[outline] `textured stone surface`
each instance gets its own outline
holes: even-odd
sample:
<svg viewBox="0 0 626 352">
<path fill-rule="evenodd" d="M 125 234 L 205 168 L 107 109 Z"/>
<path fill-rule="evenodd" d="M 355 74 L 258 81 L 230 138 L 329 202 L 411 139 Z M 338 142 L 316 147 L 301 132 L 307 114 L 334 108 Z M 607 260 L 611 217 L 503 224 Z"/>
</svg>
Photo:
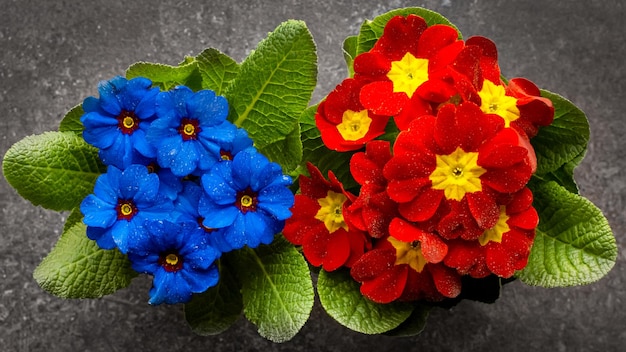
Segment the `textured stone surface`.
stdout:
<svg viewBox="0 0 626 352">
<path fill-rule="evenodd" d="M 460 28 L 465 37 L 482 34 L 497 42 L 503 75 L 527 77 L 543 88 L 565 95 L 587 113 L 593 130 L 587 158 L 575 172 L 581 191 L 604 211 L 617 237 L 620 252 L 617 264 L 608 276 L 589 286 L 559 289 L 533 288 L 518 282 L 508 285 L 495 305 L 465 302 L 450 310 L 433 310 L 424 334 L 409 339 L 359 335 L 338 325 L 316 305 L 310 321 L 292 341 L 278 345 L 259 338 L 254 327 L 243 319 L 219 337 L 196 337 L 186 326 L 180 306 L 147 306 L 147 292 L 151 282 L 146 278 L 136 279 L 130 287 L 99 300 L 62 300 L 44 293 L 32 279 L 32 272 L 60 235 L 64 215 L 29 205 L 0 177 L 0 351 L 124 351 L 128 350 L 297 351 L 404 351 L 413 350 L 444 351 L 619 351 L 626 342 L 626 260 L 624 238 L 626 230 L 626 178 L 621 171 L 626 168 L 626 125 L 623 114 L 626 110 L 625 21 L 626 12 L 622 0 L 518 1 L 336 1 L 332 0 L 232 1 L 22 1 L 0 0 L 0 156 L 14 143 L 27 135 L 55 129 L 64 113 L 87 96 L 96 94 L 97 81 L 121 74 L 132 62 L 149 61 L 173 64 L 212 45 L 240 62 L 255 45 L 281 22 L 292 17 L 306 21 L 319 47 L 319 83 L 313 99 L 317 101 L 347 75 L 340 47 L 345 36 L 356 34 L 361 22 L 394 8 L 410 5 L 423 6 L 442 13 Z"/>
</svg>

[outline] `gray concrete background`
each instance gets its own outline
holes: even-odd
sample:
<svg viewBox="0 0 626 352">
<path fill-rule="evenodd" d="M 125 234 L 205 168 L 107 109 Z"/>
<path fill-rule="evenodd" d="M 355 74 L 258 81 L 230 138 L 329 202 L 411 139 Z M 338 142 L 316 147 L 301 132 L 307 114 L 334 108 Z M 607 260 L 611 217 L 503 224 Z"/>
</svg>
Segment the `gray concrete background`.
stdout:
<svg viewBox="0 0 626 352">
<path fill-rule="evenodd" d="M 198 337 L 187 328 L 180 306 L 147 306 L 148 279 L 136 279 L 130 287 L 99 300 L 61 300 L 42 291 L 32 278 L 32 271 L 57 240 L 65 216 L 28 204 L 0 177 L 0 351 L 125 351 L 130 350 L 243 351 L 461 351 L 619 351 L 626 342 L 626 258 L 624 251 L 626 192 L 625 92 L 626 14 L 622 0 L 520 1 L 462 0 L 426 1 L 334 1 L 330 0 L 232 1 L 72 1 L 0 0 L 0 156 L 14 143 L 28 135 L 55 129 L 64 113 L 87 96 L 96 94 L 97 81 L 121 74 L 131 64 L 140 60 L 173 64 L 212 45 L 240 62 L 254 46 L 281 22 L 290 18 L 306 20 L 319 48 L 319 83 L 313 99 L 318 100 L 346 76 L 340 45 L 346 36 L 356 34 L 362 20 L 401 6 L 424 6 L 443 14 L 459 27 L 465 37 L 480 34 L 493 39 L 499 48 L 501 69 L 507 77 L 524 76 L 540 86 L 569 98 L 587 113 L 592 127 L 589 153 L 576 172 L 581 192 L 604 210 L 621 246 L 618 263 L 608 276 L 589 286 L 559 289 L 532 288 L 518 282 L 508 285 L 497 303 L 489 305 L 467 301 L 450 310 L 433 310 L 424 334 L 409 339 L 361 335 L 338 325 L 316 305 L 310 321 L 292 341 L 276 345 L 258 336 L 253 325 L 242 319 L 227 332 L 215 337 Z"/>
</svg>

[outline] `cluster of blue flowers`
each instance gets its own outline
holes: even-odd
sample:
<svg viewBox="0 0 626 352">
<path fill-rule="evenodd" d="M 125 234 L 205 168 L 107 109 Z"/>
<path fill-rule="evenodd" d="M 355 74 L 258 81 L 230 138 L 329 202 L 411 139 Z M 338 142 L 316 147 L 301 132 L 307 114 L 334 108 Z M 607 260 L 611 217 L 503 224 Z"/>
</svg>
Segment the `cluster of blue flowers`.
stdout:
<svg viewBox="0 0 626 352">
<path fill-rule="evenodd" d="M 84 198 L 80 206 L 87 229 L 87 236 L 104 249 L 118 249 L 130 259 L 133 269 L 153 276 L 153 286 L 150 292 L 150 304 L 187 302 L 194 293 L 202 293 L 219 281 L 217 260 L 223 253 L 247 246 L 254 248 L 261 244 L 269 244 L 284 225 L 284 220 L 290 217 L 294 196 L 288 187 L 292 182 L 277 163 L 271 162 L 256 150 L 246 131 L 227 121 L 229 107 L 226 99 L 209 90 L 194 92 L 184 85 L 162 93 L 149 79 L 139 77 L 128 80 L 122 77 L 99 83 L 99 98 L 89 97 L 83 101 L 84 114 L 81 118 L 84 140 L 99 149 L 99 156 L 108 171 L 97 178 L 93 193 Z"/>
</svg>

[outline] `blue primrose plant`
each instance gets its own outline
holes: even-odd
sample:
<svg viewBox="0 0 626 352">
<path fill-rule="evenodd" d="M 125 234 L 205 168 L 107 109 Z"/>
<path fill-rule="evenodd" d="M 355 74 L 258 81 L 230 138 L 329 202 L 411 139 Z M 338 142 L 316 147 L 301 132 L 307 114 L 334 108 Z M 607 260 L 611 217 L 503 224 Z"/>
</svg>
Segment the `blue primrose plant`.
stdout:
<svg viewBox="0 0 626 352">
<path fill-rule="evenodd" d="M 98 96 L 89 97 L 66 113 L 57 130 L 24 138 L 8 149 L 3 161 L 4 176 L 20 195 L 37 206 L 68 213 L 61 237 L 33 274 L 43 290 L 63 298 L 99 298 L 126 287 L 140 274 L 152 276 L 148 304 L 182 304 L 190 329 L 201 335 L 217 335 L 232 326 L 242 315 L 256 326 L 260 335 L 276 343 L 291 340 L 308 320 L 314 303 L 313 270 L 321 307 L 340 324 L 361 333 L 400 336 L 420 334 L 432 307 L 451 307 L 463 298 L 493 303 L 504 284 L 516 279 L 530 285 L 550 287 L 588 284 L 606 275 L 616 262 L 617 250 L 614 236 L 601 210 L 579 194 L 572 172 L 584 157 L 590 133 L 586 115 L 566 99 L 518 80 L 512 82 L 513 91 L 481 96 L 476 91 L 481 72 L 504 85 L 497 63 L 497 50 L 485 37 L 463 40 L 455 27 L 441 15 L 418 7 L 390 11 L 362 24 L 358 34 L 345 39 L 343 49 L 350 77 L 318 105 L 308 106 L 317 80 L 317 53 L 312 37 L 303 21 L 290 20 L 278 26 L 240 63 L 211 47 L 175 66 L 142 62 L 131 65 L 124 74 L 98 84 Z M 497 198 L 501 214 L 484 212 L 475 204 L 452 198 L 447 206 L 461 214 L 448 222 L 474 229 L 466 214 L 493 219 L 494 224 L 479 228 L 476 236 L 494 235 L 487 241 L 498 255 L 499 244 L 509 244 L 509 233 L 532 233 L 534 244 L 524 244 L 528 263 L 522 270 L 511 270 L 510 276 L 482 275 L 478 264 L 485 243 L 444 239 L 415 226 L 431 226 L 429 221 L 400 219 L 405 194 L 416 196 L 424 172 L 411 161 L 411 171 L 397 177 L 395 198 L 389 198 L 388 178 L 404 152 L 425 149 L 435 158 L 428 148 L 407 147 L 407 132 L 401 130 L 404 114 L 385 101 L 397 98 L 415 111 L 460 110 L 492 95 L 498 105 L 550 106 L 550 123 L 533 132 L 533 141 L 507 127 L 506 150 L 529 156 L 528 185 L 534 198 L 523 197 L 527 217 L 521 220 L 508 198 Z M 382 291 L 410 298 L 412 291 L 390 290 L 392 281 L 427 290 L 431 287 L 415 280 L 436 275 L 459 289 L 442 301 L 374 301 Z M 416 50 L 422 41 L 412 37 L 411 31 L 434 33 L 455 44 L 441 51 L 457 60 L 446 65 L 445 55 L 429 61 L 408 51 L 392 60 L 383 56 L 398 50 Z M 460 91 L 432 105 L 420 89 L 411 97 L 404 88 L 416 89 L 415 76 L 446 91 Z M 439 117 L 421 113 L 410 126 L 433 121 L 455 124 L 464 121 L 450 114 Z M 462 263 L 447 254 L 448 246 L 473 250 Z M 476 277 L 460 276 L 456 269 L 475 265 Z M 427 45 L 441 45 L 434 35 L 421 35 Z M 450 210 L 426 199 L 433 213 Z M 464 169 L 457 166 L 445 177 L 461 177 Z M 393 79 L 405 87 L 388 95 L 383 88 L 395 89 Z M 370 226 L 383 229 L 378 236 L 365 235 Z M 329 140 L 350 150 L 326 147 Z M 366 137 L 383 139 L 363 147 Z M 387 24 L 407 29 L 384 32 Z M 380 264 L 371 271 L 364 258 Z M 455 135 L 444 129 L 435 139 Z M 336 259 L 342 262 L 331 269 L 326 265 Z M 492 110 L 486 120 L 497 121 Z M 375 76 L 363 76 L 369 68 Z M 509 161 L 490 160 L 499 165 Z M 443 194 L 440 189 L 427 194 Z"/>
<path fill-rule="evenodd" d="M 129 285 L 136 275 L 145 274 L 152 276 L 149 304 L 184 304 L 188 323 L 195 332 L 203 335 L 220 333 L 234 323 L 242 313 L 259 328 L 259 333 L 270 340 L 279 342 L 291 339 L 308 319 L 315 298 L 308 265 L 299 251 L 282 238 L 281 231 L 294 203 L 292 184 L 303 155 L 299 120 L 311 97 L 317 78 L 316 47 L 304 22 L 291 20 L 279 25 L 241 64 L 212 47 L 176 66 L 140 62 L 131 66 L 124 77 L 118 76 L 98 84 L 98 97 L 89 97 L 66 114 L 57 131 L 27 137 L 7 151 L 3 164 L 6 178 L 22 196 L 36 205 L 59 211 L 70 211 L 61 238 L 35 271 L 34 277 L 44 290 L 64 298 L 95 298 L 110 294 Z"/>
</svg>

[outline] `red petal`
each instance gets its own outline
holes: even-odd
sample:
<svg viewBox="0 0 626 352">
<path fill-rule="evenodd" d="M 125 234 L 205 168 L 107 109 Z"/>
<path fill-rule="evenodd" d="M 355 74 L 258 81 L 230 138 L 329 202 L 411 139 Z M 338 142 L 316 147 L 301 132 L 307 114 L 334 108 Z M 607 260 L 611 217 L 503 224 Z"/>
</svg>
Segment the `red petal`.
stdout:
<svg viewBox="0 0 626 352">
<path fill-rule="evenodd" d="M 467 39 L 466 41 L 466 45 L 476 46 L 480 48 L 482 52 L 481 59 L 481 68 L 483 77 L 495 83 L 500 82 L 500 69 L 498 65 L 498 55 L 495 43 L 487 38 L 479 36 L 475 36 Z"/>
<path fill-rule="evenodd" d="M 384 53 L 390 60 L 395 61 L 400 60 L 406 52 L 410 52 L 415 55 L 419 44 L 418 39 L 427 28 L 427 24 L 423 18 L 412 14 L 406 17 L 400 16 L 396 16 L 390 19 L 385 26 L 383 34 L 371 51 L 378 51 Z"/>
<path fill-rule="evenodd" d="M 303 251 L 305 256 L 310 263 L 315 266 L 322 266 L 327 271 L 332 271 L 344 265 L 350 256 L 350 244 L 344 229 L 340 229 L 331 234 L 321 231 L 305 235 L 303 241 Z"/>
<path fill-rule="evenodd" d="M 496 203 L 494 198 L 483 192 L 466 193 L 467 202 L 470 211 L 479 226 L 484 229 L 492 228 L 498 221 L 500 213 L 499 207 Z"/>
<path fill-rule="evenodd" d="M 393 92 L 393 82 L 388 80 L 384 81 L 377 81 L 366 85 L 361 89 L 360 96 L 360 100 L 363 106 L 375 114 L 387 116 L 392 116 L 397 114 L 402 110 L 405 105 L 409 104 L 410 100 L 406 93 L 402 92 L 397 93 Z"/>
<path fill-rule="evenodd" d="M 394 266 L 372 280 L 364 282 L 361 286 L 360 290 L 363 295 L 373 301 L 379 303 L 389 303 L 399 298 L 404 290 L 406 283 L 409 269 L 408 265 L 401 265 L 399 266 Z"/>
<path fill-rule="evenodd" d="M 395 249 L 393 247 L 388 249 L 374 249 L 365 253 L 361 258 L 354 263 L 350 271 L 351 276 L 358 282 L 363 282 L 372 280 L 386 271 L 393 267 L 396 259 Z"/>
<path fill-rule="evenodd" d="M 400 241 L 408 243 L 415 241 L 421 241 L 424 231 L 412 225 L 406 221 L 400 218 L 393 218 L 389 226 L 389 232 L 392 237 Z"/>
<path fill-rule="evenodd" d="M 425 188 L 414 199 L 408 202 L 400 204 L 398 208 L 399 213 L 408 220 L 417 222 L 421 221 L 425 221 L 431 218 L 436 212 L 443 198 L 444 191 L 440 190 L 436 190 L 431 188 Z"/>
<path fill-rule="evenodd" d="M 428 269 L 432 275 L 435 285 L 438 291 L 446 297 L 453 298 L 459 295 L 461 291 L 461 281 L 460 277 L 454 270 L 444 266 L 435 264 L 433 265 L 428 265 Z"/>
<path fill-rule="evenodd" d="M 448 247 L 445 242 L 442 241 L 440 237 L 434 234 L 430 233 L 424 233 L 421 239 L 421 245 L 422 253 L 424 257 L 428 263 L 439 263 L 444 259 L 448 252 Z"/>
<path fill-rule="evenodd" d="M 427 28 L 422 34 L 419 40 L 419 44 L 417 53 L 417 57 L 424 58 L 430 58 L 443 48 L 458 41 L 458 33 L 452 26 L 436 24 Z"/>
<path fill-rule="evenodd" d="M 359 55 L 355 58 L 353 66 L 355 71 L 355 78 L 365 78 L 371 80 L 387 80 L 387 74 L 391 68 L 391 61 L 381 53 L 375 52 L 366 52 Z"/>
<path fill-rule="evenodd" d="M 408 129 L 412 121 L 423 115 L 432 115 L 433 112 L 430 103 L 422 98 L 419 94 L 413 94 L 409 104 L 403 107 L 402 111 L 398 114 L 394 115 L 394 120 L 398 128 L 402 131 Z"/>
</svg>

